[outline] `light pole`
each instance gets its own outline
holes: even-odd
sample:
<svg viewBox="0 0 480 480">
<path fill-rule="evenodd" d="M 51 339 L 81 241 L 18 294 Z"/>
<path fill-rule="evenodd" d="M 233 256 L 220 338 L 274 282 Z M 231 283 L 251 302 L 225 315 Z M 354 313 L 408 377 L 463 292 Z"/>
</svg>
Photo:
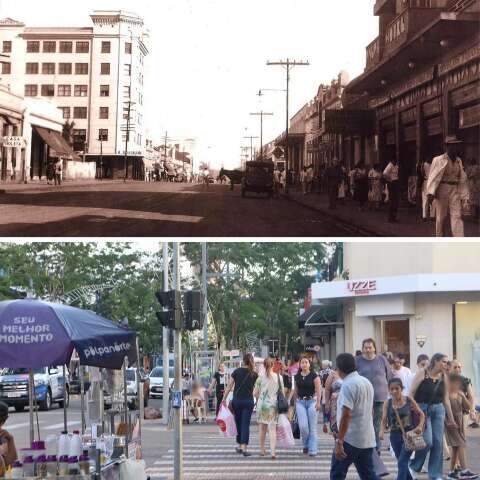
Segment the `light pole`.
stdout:
<svg viewBox="0 0 480 480">
<path fill-rule="evenodd" d="M 260 161 L 264 160 L 263 159 L 263 117 L 266 116 L 273 116 L 273 113 L 269 112 L 264 112 L 263 110 L 259 112 L 250 113 L 250 115 L 255 116 L 259 116 L 260 118 Z"/>
<path fill-rule="evenodd" d="M 289 153 L 289 99 L 290 77 L 290 69 L 295 66 L 308 66 L 311 64 L 307 61 L 299 61 L 288 59 L 286 61 L 282 61 L 282 60 L 274 62 L 267 61 L 267 66 L 281 66 L 286 67 L 286 127 L 285 150 L 285 160 L 286 180 L 286 184 L 285 188 L 287 194 L 288 193 L 288 189 Z"/>
</svg>

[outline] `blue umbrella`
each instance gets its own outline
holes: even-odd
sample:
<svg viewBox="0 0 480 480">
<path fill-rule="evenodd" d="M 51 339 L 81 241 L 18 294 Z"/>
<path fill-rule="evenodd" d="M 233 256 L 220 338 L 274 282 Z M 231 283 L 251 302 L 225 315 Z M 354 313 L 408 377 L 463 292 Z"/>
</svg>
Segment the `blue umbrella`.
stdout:
<svg viewBox="0 0 480 480">
<path fill-rule="evenodd" d="M 82 365 L 116 369 L 122 368 L 125 356 L 132 364 L 136 359 L 136 333 L 92 312 L 65 305 L 30 299 L 28 300 L 16 300 L 0 302 L 0 367 L 21 368 L 35 368 L 56 365 L 64 365 L 69 362 L 74 349 L 77 351 Z"/>
</svg>

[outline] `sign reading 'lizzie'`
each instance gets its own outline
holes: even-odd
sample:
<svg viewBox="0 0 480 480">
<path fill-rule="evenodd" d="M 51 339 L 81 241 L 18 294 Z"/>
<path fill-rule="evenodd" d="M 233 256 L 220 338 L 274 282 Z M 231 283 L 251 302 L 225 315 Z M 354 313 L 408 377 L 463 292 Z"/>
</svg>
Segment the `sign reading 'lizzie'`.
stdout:
<svg viewBox="0 0 480 480">
<path fill-rule="evenodd" d="M 347 287 L 349 291 L 356 295 L 367 295 L 371 292 L 377 290 L 377 285 L 376 280 L 367 280 L 365 281 L 351 281 L 347 283 Z"/>
</svg>

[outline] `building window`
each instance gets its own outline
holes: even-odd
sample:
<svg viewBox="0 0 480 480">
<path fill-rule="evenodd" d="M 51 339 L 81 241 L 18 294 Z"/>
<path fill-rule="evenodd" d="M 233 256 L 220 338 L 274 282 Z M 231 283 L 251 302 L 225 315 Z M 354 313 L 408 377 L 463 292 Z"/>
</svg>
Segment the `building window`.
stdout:
<svg viewBox="0 0 480 480">
<path fill-rule="evenodd" d="M 59 66 L 59 74 L 65 75 L 69 75 L 72 74 L 72 64 L 70 63 L 60 63 Z"/>
<path fill-rule="evenodd" d="M 65 41 L 61 41 L 59 47 L 60 54 L 61 53 L 72 53 L 73 51 L 73 42 Z"/>
<path fill-rule="evenodd" d="M 74 90 L 74 96 L 79 97 L 87 97 L 88 93 L 88 86 L 86 85 L 75 85 Z"/>
<path fill-rule="evenodd" d="M 110 75 L 110 63 L 102 63 L 101 66 L 101 74 L 104 75 Z"/>
<path fill-rule="evenodd" d="M 27 63 L 26 66 L 26 74 L 38 74 L 39 72 L 39 64 L 37 63 Z"/>
<path fill-rule="evenodd" d="M 132 54 L 132 43 L 128 42 L 126 43 L 125 44 L 125 53 L 128 54 Z"/>
<path fill-rule="evenodd" d="M 55 53 L 56 51 L 56 42 L 54 41 L 44 41 L 43 44 L 43 52 L 46 53 Z"/>
<path fill-rule="evenodd" d="M 76 41 L 76 53 L 89 53 L 89 42 L 82 41 L 78 41 L 77 43 Z"/>
<path fill-rule="evenodd" d="M 1 64 L 2 66 L 2 74 L 7 75 L 11 74 L 11 63 L 7 62 L 5 62 Z"/>
<path fill-rule="evenodd" d="M 41 88 L 41 95 L 45 97 L 52 97 L 56 94 L 55 93 L 54 85 L 48 84 L 46 85 L 42 85 Z"/>
<path fill-rule="evenodd" d="M 88 63 L 76 63 L 75 66 L 75 74 L 78 75 L 88 75 Z"/>
<path fill-rule="evenodd" d="M 102 53 L 107 54 L 111 53 L 111 42 L 107 41 L 102 41 L 101 52 Z"/>
<path fill-rule="evenodd" d="M 87 117 L 87 107 L 74 107 L 73 118 L 76 119 L 86 119 Z"/>
<path fill-rule="evenodd" d="M 86 130 L 84 129 L 74 129 L 73 132 L 73 150 L 76 151 L 84 151 L 86 147 Z"/>
<path fill-rule="evenodd" d="M 126 98 L 130 98 L 131 90 L 130 86 L 126 85 L 128 86 L 124 86 L 124 97 Z"/>
<path fill-rule="evenodd" d="M 39 53 L 40 49 L 40 42 L 38 41 L 27 41 L 27 53 Z"/>
<path fill-rule="evenodd" d="M 124 71 L 126 76 L 131 76 L 132 69 L 132 65 L 130 64 L 124 64 Z"/>
<path fill-rule="evenodd" d="M 27 84 L 25 86 L 25 96 L 28 97 L 36 97 L 38 94 L 38 87 L 37 85 Z"/>
<path fill-rule="evenodd" d="M 99 112 L 99 118 L 102 119 L 108 119 L 109 117 L 109 107 L 100 107 Z"/>
<path fill-rule="evenodd" d="M 71 117 L 71 108 L 69 107 L 59 107 L 62 113 L 62 118 L 66 120 L 70 119 Z"/>
<path fill-rule="evenodd" d="M 108 141 L 108 129 L 99 129 L 99 141 L 105 142 Z"/>
<path fill-rule="evenodd" d="M 42 66 L 42 74 L 50 75 L 55 74 L 55 63 L 43 63 Z"/>
<path fill-rule="evenodd" d="M 58 85 L 58 96 L 63 97 L 67 97 L 71 96 L 71 85 Z"/>
<path fill-rule="evenodd" d="M 12 42 L 10 41 L 3 41 L 3 53 L 11 53 L 12 51 Z"/>
<path fill-rule="evenodd" d="M 101 85 L 100 88 L 100 96 L 103 97 L 109 97 L 110 92 L 109 85 Z"/>
</svg>

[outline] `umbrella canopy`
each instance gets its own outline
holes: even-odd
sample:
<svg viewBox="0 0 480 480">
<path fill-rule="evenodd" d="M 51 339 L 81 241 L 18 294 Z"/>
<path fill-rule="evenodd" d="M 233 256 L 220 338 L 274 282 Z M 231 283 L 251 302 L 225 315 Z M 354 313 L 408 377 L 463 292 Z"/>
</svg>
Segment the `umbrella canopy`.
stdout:
<svg viewBox="0 0 480 480">
<path fill-rule="evenodd" d="M 0 302 L 0 367 L 35 368 L 44 366 L 63 365 L 68 363 L 74 349 L 79 353 L 80 364 L 113 369 L 120 369 L 126 355 L 131 363 L 136 360 L 135 332 L 116 324 L 92 312 L 65 305 L 36 300 L 13 300 Z"/>
</svg>

